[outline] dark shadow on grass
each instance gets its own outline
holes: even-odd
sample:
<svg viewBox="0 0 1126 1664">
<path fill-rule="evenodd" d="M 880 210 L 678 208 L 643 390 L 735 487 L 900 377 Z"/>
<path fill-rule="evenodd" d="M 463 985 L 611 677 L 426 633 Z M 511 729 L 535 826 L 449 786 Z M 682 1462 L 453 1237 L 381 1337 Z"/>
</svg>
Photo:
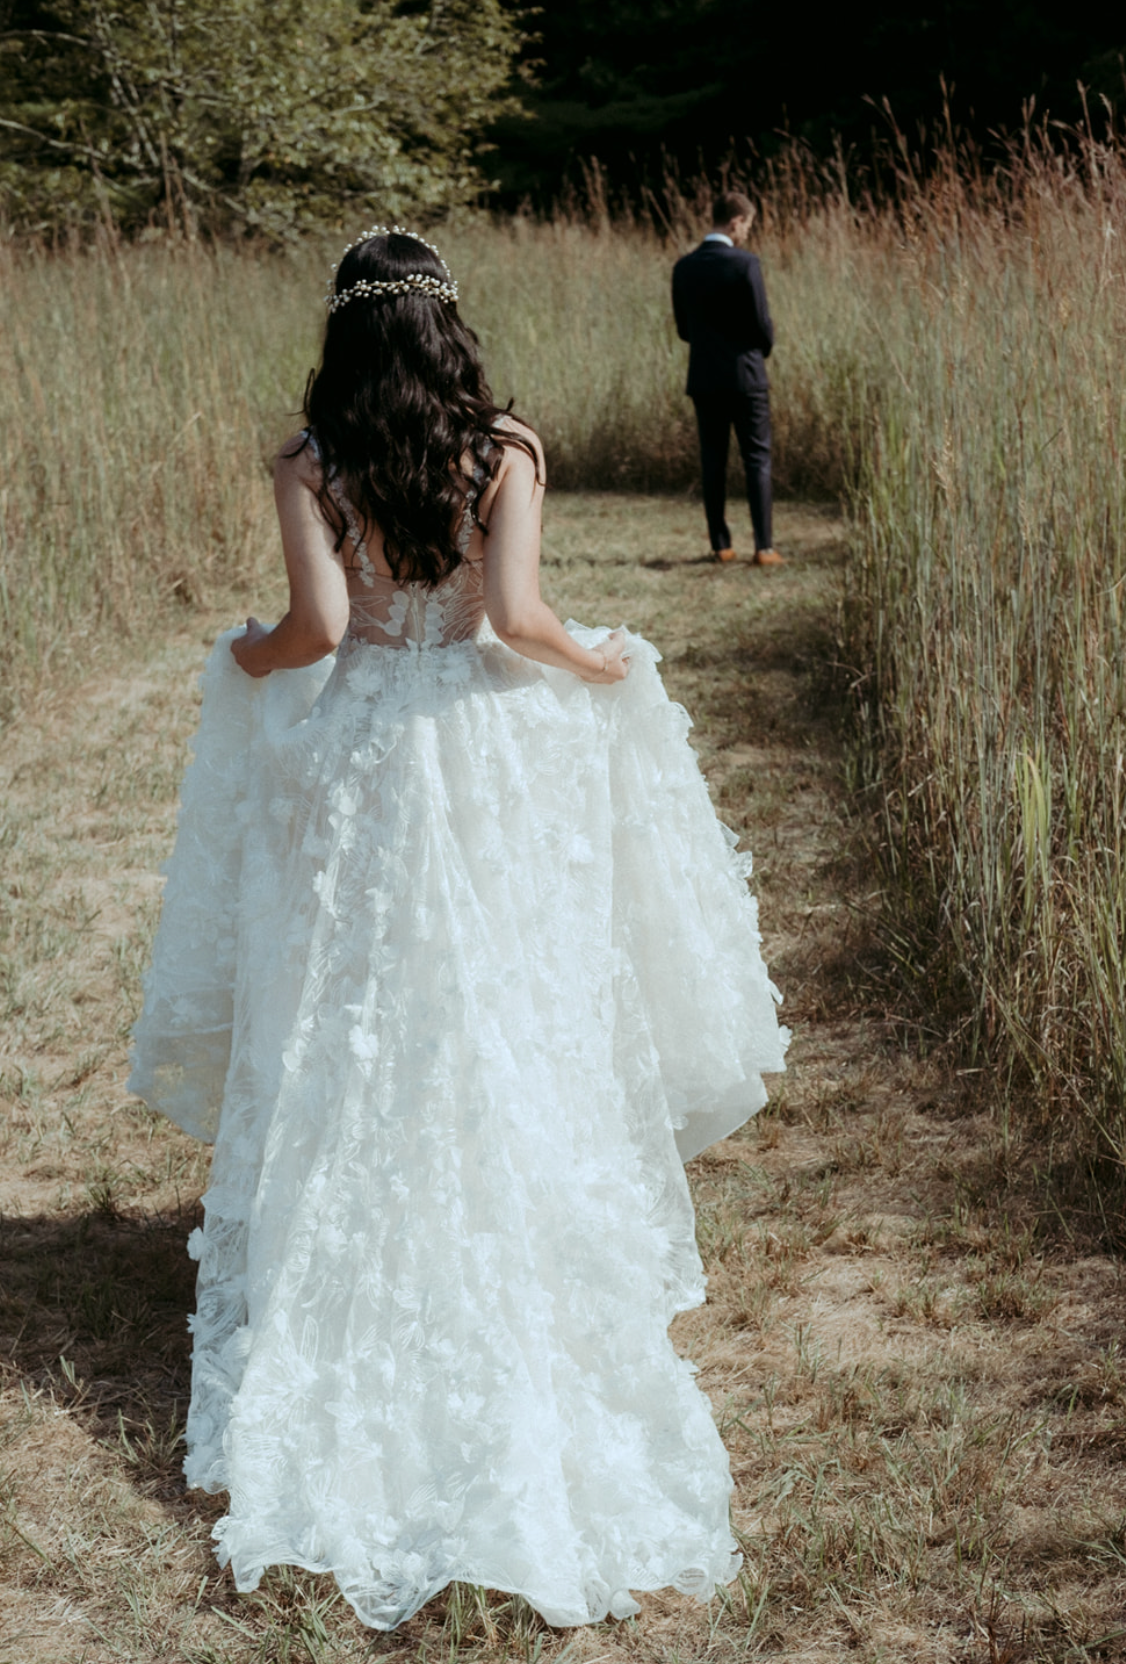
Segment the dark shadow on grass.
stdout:
<svg viewBox="0 0 1126 1664">
<path fill-rule="evenodd" d="M 551 554 L 541 554 L 540 566 L 547 568 L 575 567 L 584 565 L 591 569 L 603 570 L 615 567 L 631 570 L 640 568 L 660 572 L 678 571 L 689 567 L 704 566 L 729 571 L 731 567 L 722 565 L 709 555 L 685 558 L 677 560 L 658 558 L 650 560 L 640 560 L 635 556 L 613 556 L 601 552 L 596 556 L 578 553 L 562 556 Z"/>
<path fill-rule="evenodd" d="M 187 1208 L 173 1215 L 134 1217 L 101 1210 L 64 1217 L 0 1215 L 0 1367 L 17 1374 L 33 1390 L 48 1390 L 89 1435 L 114 1449 L 144 1494 L 170 1501 L 183 1496 L 181 1436 L 190 1388 L 190 1342 L 186 1316 L 194 1305 L 195 1266 L 186 1253 L 185 1238 L 198 1219 L 198 1209 Z"/>
<path fill-rule="evenodd" d="M 711 555 L 704 555 L 675 560 L 657 559 L 641 561 L 638 564 L 648 570 L 664 572 L 699 566 L 713 566 L 719 569 L 729 570 L 730 569 Z"/>
</svg>

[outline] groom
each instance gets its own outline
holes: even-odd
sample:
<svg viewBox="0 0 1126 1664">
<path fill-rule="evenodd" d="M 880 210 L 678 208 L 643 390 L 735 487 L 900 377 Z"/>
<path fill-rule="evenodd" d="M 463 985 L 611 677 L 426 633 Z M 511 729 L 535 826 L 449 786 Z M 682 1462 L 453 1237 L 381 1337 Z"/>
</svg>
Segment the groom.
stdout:
<svg viewBox="0 0 1126 1664">
<path fill-rule="evenodd" d="M 754 563 L 764 567 L 784 564 L 773 548 L 769 388 L 764 361 L 773 347 L 773 331 L 758 257 L 740 247 L 754 222 L 754 206 L 743 193 L 727 190 L 714 199 L 711 229 L 699 247 L 676 262 L 671 283 L 678 336 L 690 344 L 687 390 L 696 408 L 706 517 L 713 556 L 723 563 L 736 558 L 725 516 L 727 458 L 730 430 L 734 426 L 743 462 L 755 542 Z"/>
</svg>

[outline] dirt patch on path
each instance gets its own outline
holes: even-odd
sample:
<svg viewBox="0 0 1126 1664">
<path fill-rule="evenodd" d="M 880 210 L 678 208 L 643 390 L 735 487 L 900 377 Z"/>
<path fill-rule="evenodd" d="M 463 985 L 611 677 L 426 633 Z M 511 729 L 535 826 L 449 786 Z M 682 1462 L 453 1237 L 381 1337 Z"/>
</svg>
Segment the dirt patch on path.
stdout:
<svg viewBox="0 0 1126 1664">
<path fill-rule="evenodd" d="M 156 911 L 205 644 L 240 610 L 237 598 L 189 621 L 139 666 L 105 663 L 88 686 L 58 691 L 3 738 L 0 1087 L 5 1095 L 0 1200 L 1 1661 L 166 1660 L 195 1664 L 382 1658 L 721 1660 L 1077 1660 L 1126 1656 L 1126 1382 L 1118 1266 L 1054 1249 L 1005 1200 L 1007 1149 L 997 1129 L 970 1109 L 963 1086 L 903 1049 L 870 1006 L 857 908 L 872 880 L 856 856 L 841 791 L 838 716 L 823 668 L 842 558 L 841 526 L 829 513 L 784 507 L 777 532 L 791 563 L 777 572 L 704 562 L 698 506 L 662 498 L 554 497 L 545 530 L 545 589 L 565 616 L 632 625 L 661 647 L 667 684 L 696 719 L 694 738 L 721 814 L 754 848 L 766 951 L 796 1036 L 767 1114 L 692 1164 L 710 1302 L 678 1323 L 676 1341 L 699 1365 L 732 1454 L 745 1573 L 707 1609 L 675 1596 L 646 1597 L 640 1621 L 555 1635 L 515 1602 L 458 1589 L 389 1638 L 364 1633 L 326 1580 L 272 1572 L 257 1596 L 240 1599 L 212 1561 L 207 1535 L 221 1502 L 183 1493 L 178 1479 L 193 1269 L 182 1249 L 205 1179 L 206 1153 L 123 1094 L 127 1040 Z"/>
</svg>

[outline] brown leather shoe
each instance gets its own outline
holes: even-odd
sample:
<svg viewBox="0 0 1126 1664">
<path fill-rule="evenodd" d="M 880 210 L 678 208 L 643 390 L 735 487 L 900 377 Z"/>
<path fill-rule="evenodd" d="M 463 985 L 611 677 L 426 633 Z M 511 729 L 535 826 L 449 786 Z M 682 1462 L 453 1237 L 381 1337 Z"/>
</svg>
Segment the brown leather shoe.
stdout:
<svg viewBox="0 0 1126 1664">
<path fill-rule="evenodd" d="M 760 566 L 777 566 L 785 564 L 785 560 L 773 549 L 757 550 L 753 557 L 753 564 Z"/>
<path fill-rule="evenodd" d="M 732 547 L 713 551 L 715 559 L 721 563 L 728 563 L 733 561 L 737 558 L 736 553 Z"/>
</svg>

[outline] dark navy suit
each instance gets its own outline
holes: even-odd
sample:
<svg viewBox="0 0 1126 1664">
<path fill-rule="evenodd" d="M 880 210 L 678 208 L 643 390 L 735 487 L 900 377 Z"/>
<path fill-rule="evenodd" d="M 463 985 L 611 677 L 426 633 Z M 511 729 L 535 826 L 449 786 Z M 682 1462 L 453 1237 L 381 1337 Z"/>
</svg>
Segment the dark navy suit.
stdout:
<svg viewBox="0 0 1126 1664">
<path fill-rule="evenodd" d="M 707 240 L 675 264 L 672 281 L 673 305 L 679 336 L 691 345 L 686 393 L 694 400 L 699 435 L 705 507 L 712 550 L 731 548 L 731 537 L 725 520 L 726 474 L 730 429 L 734 426 L 745 469 L 748 498 L 757 549 L 772 549 L 771 439 L 768 383 L 765 362 L 772 349 L 774 336 L 758 257 L 719 240 Z"/>
</svg>

